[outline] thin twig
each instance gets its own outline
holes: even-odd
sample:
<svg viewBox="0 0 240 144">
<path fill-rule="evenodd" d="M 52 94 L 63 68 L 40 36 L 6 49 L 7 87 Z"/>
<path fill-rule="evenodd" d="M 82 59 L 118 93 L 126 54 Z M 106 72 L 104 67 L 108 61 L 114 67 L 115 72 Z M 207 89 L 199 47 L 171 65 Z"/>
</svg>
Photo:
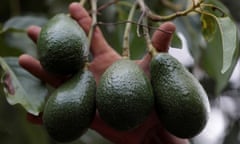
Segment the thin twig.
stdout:
<svg viewBox="0 0 240 144">
<path fill-rule="evenodd" d="M 140 30 L 140 28 L 142 27 L 141 24 L 142 26 L 142 21 L 145 16 L 146 16 L 146 13 L 144 12 L 142 12 L 137 22 L 137 36 L 140 37 L 141 37 Z"/>
<path fill-rule="evenodd" d="M 151 20 L 156 21 L 168 21 L 180 16 L 185 16 L 192 12 L 196 12 L 196 9 L 200 7 L 200 6 L 203 2 L 203 0 L 199 0 L 197 3 L 193 0 L 192 0 L 192 4 L 193 3 L 191 7 L 183 11 L 178 11 L 172 14 L 166 16 L 162 16 L 155 14 L 150 10 L 147 11 L 147 15 Z M 145 6 L 146 8 L 146 5 L 145 5 L 143 0 L 138 0 L 138 2 L 142 10 L 143 8 L 143 11 Z"/>
<path fill-rule="evenodd" d="M 104 4 L 97 8 L 99 9 L 96 10 L 101 11 L 114 4 L 115 4 L 120 0 L 113 0 L 111 1 L 110 1 Z"/>
<path fill-rule="evenodd" d="M 140 38 L 141 35 L 140 32 L 140 27 L 142 23 L 143 19 L 144 17 L 145 19 L 145 15 L 146 16 L 149 9 L 148 8 L 145 4 L 143 0 L 139 0 L 137 1 L 140 6 L 142 12 L 138 20 L 137 25 L 137 34 Z"/>
<path fill-rule="evenodd" d="M 144 16 L 145 18 L 145 13 L 146 15 L 149 11 L 149 9 L 145 3 L 144 0 L 137 0 L 138 3 L 140 7 L 142 12 L 143 12 L 143 13 L 142 17 L 143 16 L 142 18 L 139 18 L 141 22 L 143 19 L 143 18 Z"/>
<path fill-rule="evenodd" d="M 115 23 L 107 22 L 102 22 L 100 21 L 96 24 L 99 25 L 107 25 L 105 26 L 111 25 L 115 25 L 122 24 L 131 23 L 136 25 L 140 25 L 141 27 L 145 27 L 150 29 L 159 31 L 169 34 L 173 34 L 171 33 L 173 32 L 164 30 L 157 28 L 159 27 L 147 26 L 149 25 L 140 24 L 137 22 L 125 20 L 126 21 L 114 22 Z"/>
<path fill-rule="evenodd" d="M 127 23 L 124 31 L 123 40 L 123 47 L 122 56 L 128 58 L 130 57 L 130 47 L 129 40 L 131 29 L 131 23 Z M 136 9 L 137 5 L 137 3 L 134 3 L 134 4 L 131 9 L 128 17 L 128 21 L 131 21 L 133 19 L 134 13 Z"/>
</svg>

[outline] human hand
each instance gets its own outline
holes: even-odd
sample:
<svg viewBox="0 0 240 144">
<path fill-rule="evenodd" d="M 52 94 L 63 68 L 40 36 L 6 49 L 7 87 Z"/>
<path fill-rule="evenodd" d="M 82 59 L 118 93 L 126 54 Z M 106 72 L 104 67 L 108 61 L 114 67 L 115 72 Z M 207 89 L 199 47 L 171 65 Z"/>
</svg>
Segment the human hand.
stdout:
<svg viewBox="0 0 240 144">
<path fill-rule="evenodd" d="M 172 135 L 165 130 L 162 126 L 154 110 L 149 116 L 138 128 L 128 131 L 124 132 L 120 132 L 115 130 L 110 127 L 96 114 L 95 118 L 91 126 L 91 128 L 95 130 L 103 136 L 113 142 L 117 144 L 157 144 L 187 144 L 188 140 L 184 139 L 180 139 Z M 96 82 L 98 83 L 100 78 L 103 73 L 112 63 L 121 58 L 121 56 L 115 51 L 114 51 L 104 38 L 99 28 L 97 26 L 94 32 L 90 50 L 94 58 L 89 65 L 89 69 L 94 75 Z M 54 87 L 58 87 L 68 78 L 66 77 L 53 76 L 45 71 L 38 60 L 28 55 L 23 55 L 19 57 L 19 62 L 21 66 L 40 79 L 48 83 Z M 84 30 L 87 34 L 89 32 L 91 24 L 91 18 L 88 14 L 86 10 L 77 3 L 72 3 L 69 7 L 70 14 L 79 24 Z M 152 40 L 153 45 L 158 51 L 167 52 L 168 50 L 172 35 L 160 31 L 156 31 L 153 35 Z M 151 58 L 151 54 L 146 54 L 143 59 L 135 61 L 144 70 L 147 75 L 149 75 L 149 65 Z M 37 42 L 37 38 L 41 29 L 35 26 L 28 27 L 28 35 L 33 41 Z M 175 31 L 175 27 L 172 23 L 168 22 L 161 25 L 160 28 L 162 30 L 173 32 Z M 40 120 L 41 123 L 41 117 L 34 118 L 30 114 L 29 117 L 32 121 L 35 120 Z"/>
</svg>

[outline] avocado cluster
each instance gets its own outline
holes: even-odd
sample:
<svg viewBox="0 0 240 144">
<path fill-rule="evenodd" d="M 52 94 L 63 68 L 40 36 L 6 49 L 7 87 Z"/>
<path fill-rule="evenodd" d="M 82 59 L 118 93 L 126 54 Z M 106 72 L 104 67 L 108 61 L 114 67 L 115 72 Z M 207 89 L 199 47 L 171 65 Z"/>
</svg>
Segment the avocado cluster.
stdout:
<svg viewBox="0 0 240 144">
<path fill-rule="evenodd" d="M 70 17 L 64 14 L 58 14 L 49 20 L 47 24 L 43 26 L 38 39 L 37 44 L 39 51 L 39 60 L 44 69 L 50 73 L 56 75 L 63 75 L 70 76 L 71 78 L 52 92 L 47 101 L 43 113 L 43 123 L 50 136 L 55 140 L 61 142 L 67 142 L 72 141 L 80 137 L 89 127 L 95 116 L 96 108 L 95 101 L 96 83 L 93 75 L 86 67 L 89 46 L 87 37 L 81 27 Z"/>
<path fill-rule="evenodd" d="M 115 129 L 122 131 L 129 130 L 136 127 L 143 122 L 153 109 L 155 109 L 158 116 L 163 125 L 169 132 L 178 137 L 183 138 L 190 138 L 195 136 L 201 132 L 205 126 L 209 117 L 210 107 L 207 94 L 197 79 L 176 59 L 167 53 L 156 53 L 152 58 L 150 65 L 150 76 L 151 74 L 150 82 L 140 67 L 134 62 L 124 58 L 113 63 L 104 73 L 101 78 L 97 89 L 96 104 L 100 117 L 110 126 Z"/>
<path fill-rule="evenodd" d="M 57 75 L 66 75 L 72 77 L 59 87 L 55 89 L 48 99 L 43 112 L 43 123 L 50 136 L 57 141 L 62 142 L 67 142 L 75 140 L 83 134 L 90 126 L 93 120 L 97 109 L 100 117 L 112 128 L 121 131 L 127 131 L 137 127 L 145 120 L 153 110 L 156 110 L 158 116 L 163 125 L 169 132 L 178 137 L 183 138 L 190 138 L 196 135 L 203 129 L 207 122 L 210 109 L 209 103 L 207 95 L 199 82 L 182 64 L 169 54 L 165 53 L 158 53 L 153 55 L 150 65 L 150 80 L 146 75 L 144 71 L 133 61 L 127 58 L 123 58 L 118 60 L 108 67 L 101 77 L 97 87 L 93 74 L 87 69 L 86 64 L 88 60 L 89 52 L 89 46 L 87 37 L 81 27 L 75 21 L 65 14 L 58 14 L 50 20 L 42 29 L 38 41 L 39 55 L 39 59 L 44 69 L 50 73 Z"/>
</svg>

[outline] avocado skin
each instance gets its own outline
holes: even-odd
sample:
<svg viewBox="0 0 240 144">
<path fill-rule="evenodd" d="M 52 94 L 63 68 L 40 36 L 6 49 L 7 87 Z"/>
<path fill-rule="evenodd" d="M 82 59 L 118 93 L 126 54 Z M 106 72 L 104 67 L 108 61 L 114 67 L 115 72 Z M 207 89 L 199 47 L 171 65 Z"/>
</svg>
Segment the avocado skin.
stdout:
<svg viewBox="0 0 240 144">
<path fill-rule="evenodd" d="M 88 56 L 88 41 L 86 36 L 82 28 L 73 19 L 68 16 L 64 14 L 58 14 L 49 20 L 47 24 L 43 26 L 41 31 L 37 42 L 37 46 L 39 51 L 39 59 L 44 69 L 51 73 L 56 74 L 64 75 L 71 74 L 83 69 Z"/>
<path fill-rule="evenodd" d="M 202 131 L 205 126 L 207 122 L 210 110 L 209 102 L 207 95 L 201 85 L 198 81 L 180 62 L 170 55 L 166 53 L 159 53 L 153 57 L 150 66 L 151 81 L 155 97 L 155 103 L 157 113 L 159 117 L 166 129 L 174 135 L 181 138 L 190 138 L 195 136 Z"/>
<path fill-rule="evenodd" d="M 95 115 L 96 106 L 95 105 L 95 99 L 96 85 L 92 73 L 88 71 L 84 71 L 83 73 L 77 73 L 75 76 L 55 90 L 49 98 L 46 104 L 43 114 L 43 123 L 47 131 L 52 138 L 57 141 L 62 142 L 67 142 L 75 140 L 79 137 L 87 130 L 91 123 Z"/>
<path fill-rule="evenodd" d="M 149 79 L 145 75 L 138 65 L 131 61 L 127 59 L 121 59 L 112 64 L 104 73 L 101 78 L 98 86 L 97 91 L 96 102 L 98 111 L 100 116 L 108 125 L 117 130 L 122 131 L 128 130 L 137 127 L 140 123 L 144 121 L 145 119 L 153 109 L 154 101 L 153 93 Z"/>
</svg>

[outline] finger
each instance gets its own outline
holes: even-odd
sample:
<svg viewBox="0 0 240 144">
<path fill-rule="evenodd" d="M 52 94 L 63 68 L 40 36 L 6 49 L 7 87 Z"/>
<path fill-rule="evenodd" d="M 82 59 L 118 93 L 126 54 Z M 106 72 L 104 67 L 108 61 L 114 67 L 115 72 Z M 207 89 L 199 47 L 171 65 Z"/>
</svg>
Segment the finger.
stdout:
<svg viewBox="0 0 240 144">
<path fill-rule="evenodd" d="M 58 87 L 59 85 L 63 83 L 64 79 L 62 78 L 58 78 L 55 76 L 53 76 L 46 72 L 42 67 L 39 61 L 36 59 L 28 55 L 24 54 L 19 57 L 19 64 L 28 71 L 35 76 L 39 78 L 39 79 L 44 81 L 48 83 L 54 87 Z"/>
<path fill-rule="evenodd" d="M 168 52 L 169 47 L 173 34 L 174 33 L 176 29 L 175 25 L 171 22 L 166 22 L 162 24 L 159 28 L 160 30 L 155 31 L 152 37 L 152 43 L 154 47 L 155 47 L 158 52 Z"/>
<path fill-rule="evenodd" d="M 75 19 L 84 30 L 87 34 L 89 33 L 91 26 L 92 19 L 91 18 L 86 10 L 78 3 L 72 3 L 71 5 L 70 3 L 69 10 L 70 12 L 72 17 Z M 104 38 L 102 33 L 98 27 L 96 27 L 94 32 L 93 34 L 91 46 L 91 51 L 94 57 L 98 55 L 102 54 L 108 51 L 112 50 L 108 43 L 107 42 Z"/>
<path fill-rule="evenodd" d="M 36 43 L 38 38 L 38 36 L 41 30 L 41 28 L 37 26 L 31 26 L 27 28 L 27 33 L 30 38 Z"/>
</svg>

